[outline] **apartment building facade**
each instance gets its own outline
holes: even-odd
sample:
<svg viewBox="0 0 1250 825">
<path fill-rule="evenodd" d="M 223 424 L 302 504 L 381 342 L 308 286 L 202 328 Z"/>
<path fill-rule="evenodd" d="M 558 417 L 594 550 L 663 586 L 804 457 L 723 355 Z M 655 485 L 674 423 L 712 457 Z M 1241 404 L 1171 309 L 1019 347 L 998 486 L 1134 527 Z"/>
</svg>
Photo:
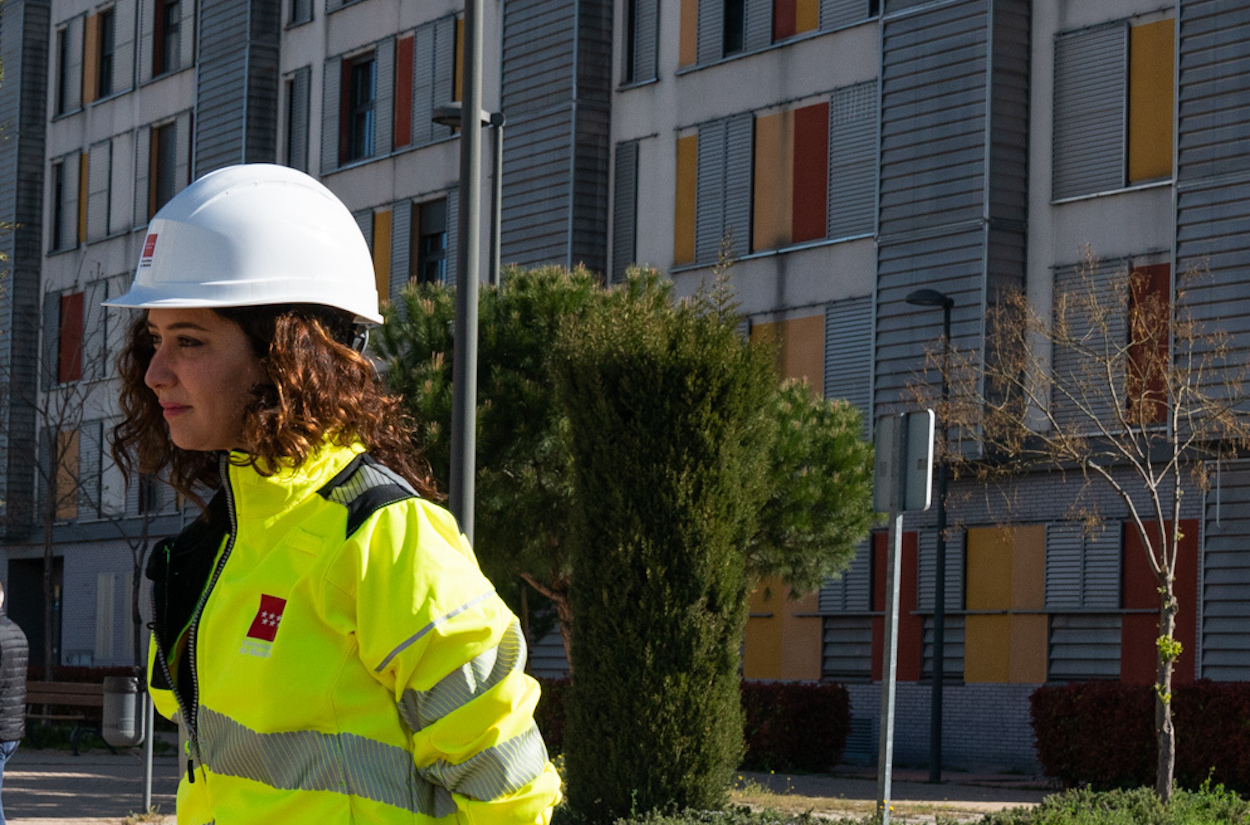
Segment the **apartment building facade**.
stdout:
<svg viewBox="0 0 1250 825">
<path fill-rule="evenodd" d="M 725 259 L 752 336 L 777 341 L 781 372 L 859 406 L 867 420 L 900 407 L 941 330 L 941 313 L 905 302 L 915 288 L 936 288 L 952 299 L 952 341 L 979 348 L 995 290 L 1020 287 L 1042 308 L 1062 297 L 1088 245 L 1106 270 L 1145 270 L 1169 300 L 1175 273 L 1198 264 L 1212 275 L 1189 297 L 1201 318 L 1232 333 L 1238 354 L 1247 350 L 1239 301 L 1250 288 L 1250 251 L 1240 237 L 1250 206 L 1250 152 L 1246 152 L 1250 2 L 1117 0 L 1097 4 L 1008 0 L 487 0 L 485 101 L 508 118 L 504 133 L 502 259 L 514 263 L 583 263 L 614 282 L 635 262 L 667 271 L 681 295 L 697 289 Z M 99 664 L 129 661 L 126 607 L 134 541 L 176 530 L 186 510 L 151 479 L 125 490 L 102 447 L 115 413 L 108 361 L 127 319 L 97 306 L 128 279 L 148 217 L 189 180 L 228 163 L 273 160 L 316 174 L 352 208 L 372 249 L 382 295 L 414 279 L 446 279 L 455 271 L 458 147 L 453 130 L 431 122 L 433 107 L 459 98 L 462 10 L 455 2 L 300 0 L 7 0 L 0 12 L 0 120 L 14 137 L 0 146 L 0 219 L 16 226 L 2 241 L 10 259 L 0 360 L 34 403 L 1 405 L 3 550 L 14 611 L 43 565 L 42 513 L 49 513 L 61 595 L 60 661 Z M 1033 767 L 1027 696 L 1041 683 L 1086 679 L 1149 680 L 1154 623 L 1148 571 L 1114 497 L 1055 474 L 1016 481 L 1010 511 L 983 491 L 953 490 L 946 582 L 945 751 L 949 764 Z M 844 681 L 853 695 L 852 751 L 868 755 L 878 720 L 885 537 L 873 536 L 841 578 L 800 600 L 774 582 L 753 595 L 743 659 L 747 678 Z M 1219 467 L 1217 487 L 1185 496 L 1180 637 L 1187 652 L 1178 678 L 1250 679 L 1250 563 L 1247 558 L 1249 464 Z M 900 629 L 898 759 L 923 763 L 927 747 L 935 581 L 933 515 L 907 520 Z M 1070 505 L 1085 495 L 1106 515 L 1099 536 L 1069 521 Z M 68 418 L 48 411 L 57 396 L 74 399 Z"/>
</svg>

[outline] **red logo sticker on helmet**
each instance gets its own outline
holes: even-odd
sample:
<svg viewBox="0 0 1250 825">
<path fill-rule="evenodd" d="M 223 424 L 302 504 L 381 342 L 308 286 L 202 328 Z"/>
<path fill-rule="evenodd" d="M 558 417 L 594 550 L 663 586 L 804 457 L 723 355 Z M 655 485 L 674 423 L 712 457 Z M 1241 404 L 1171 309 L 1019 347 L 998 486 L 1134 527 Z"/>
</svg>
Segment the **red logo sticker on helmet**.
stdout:
<svg viewBox="0 0 1250 825">
<path fill-rule="evenodd" d="M 240 652 L 264 658 L 269 657 L 287 600 L 262 593 L 260 606 L 243 642 Z"/>
<path fill-rule="evenodd" d="M 157 233 L 151 233 L 146 236 L 143 250 L 139 264 L 140 268 L 151 266 L 158 235 Z"/>
</svg>

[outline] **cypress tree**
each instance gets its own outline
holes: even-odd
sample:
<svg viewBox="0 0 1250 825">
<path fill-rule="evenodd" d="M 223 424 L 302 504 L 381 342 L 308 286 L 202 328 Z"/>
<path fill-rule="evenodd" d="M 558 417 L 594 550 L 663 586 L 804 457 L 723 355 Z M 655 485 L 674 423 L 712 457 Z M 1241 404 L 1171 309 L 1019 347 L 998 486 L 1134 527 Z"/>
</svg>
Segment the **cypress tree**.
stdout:
<svg viewBox="0 0 1250 825">
<path fill-rule="evenodd" d="M 557 399 L 568 418 L 573 459 L 574 611 L 572 650 L 575 677 L 569 700 L 565 745 L 570 806 L 593 821 L 670 806 L 711 809 L 722 806 L 743 750 L 739 680 L 739 652 L 746 615 L 746 544 L 768 491 L 768 459 L 774 430 L 766 418 L 777 385 L 770 351 L 748 345 L 738 332 L 738 319 L 720 291 L 675 303 L 655 273 L 643 273 L 561 330 L 554 366 Z"/>
</svg>

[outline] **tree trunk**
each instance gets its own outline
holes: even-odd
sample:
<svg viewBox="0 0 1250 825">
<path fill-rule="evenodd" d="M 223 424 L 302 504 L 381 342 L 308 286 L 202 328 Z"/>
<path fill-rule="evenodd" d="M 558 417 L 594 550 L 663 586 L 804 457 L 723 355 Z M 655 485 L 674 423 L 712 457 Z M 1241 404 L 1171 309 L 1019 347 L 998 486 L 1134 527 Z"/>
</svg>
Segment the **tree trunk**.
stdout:
<svg viewBox="0 0 1250 825">
<path fill-rule="evenodd" d="M 1163 589 L 1159 623 L 1160 642 L 1157 678 L 1155 687 L 1156 697 L 1157 768 L 1156 783 L 1156 793 L 1164 804 L 1169 804 L 1173 790 L 1176 750 L 1176 744 L 1171 705 L 1174 664 L 1177 653 L 1174 637 L 1177 604 L 1170 584 Z"/>
<path fill-rule="evenodd" d="M 44 561 L 42 575 L 44 626 L 44 640 L 43 648 L 45 680 L 53 681 L 53 617 L 54 613 L 53 572 L 54 557 L 53 548 L 53 504 L 46 500 L 43 515 Z M 49 485 L 49 495 L 54 496 L 56 491 L 53 485 Z"/>
</svg>

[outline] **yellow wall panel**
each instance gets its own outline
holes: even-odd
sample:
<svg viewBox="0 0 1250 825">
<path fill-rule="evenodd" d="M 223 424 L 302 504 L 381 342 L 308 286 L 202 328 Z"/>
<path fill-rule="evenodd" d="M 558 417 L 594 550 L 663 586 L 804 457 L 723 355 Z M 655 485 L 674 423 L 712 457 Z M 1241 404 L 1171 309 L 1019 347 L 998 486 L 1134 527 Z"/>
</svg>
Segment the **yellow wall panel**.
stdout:
<svg viewBox="0 0 1250 825">
<path fill-rule="evenodd" d="M 815 315 L 774 323 L 758 323 L 752 325 L 751 337 L 754 342 L 772 342 L 777 348 L 777 366 L 779 374 L 784 378 L 806 379 L 814 394 L 818 396 L 823 396 L 824 342 L 824 315 Z"/>
<path fill-rule="evenodd" d="M 1010 658 L 1011 624 L 1013 617 L 1006 615 L 968 615 L 966 619 L 964 669 L 964 682 L 969 683 L 985 682 L 1004 683 L 1010 680 Z"/>
<path fill-rule="evenodd" d="M 1128 168 L 1130 183 L 1167 177 L 1172 175 L 1174 80 L 1174 20 L 1168 19 L 1130 28 Z"/>
<path fill-rule="evenodd" d="M 1010 615 L 1010 632 L 1009 667 L 1008 682 L 1038 684 L 1045 682 L 1048 656 L 1048 619 L 1047 615 Z"/>
<path fill-rule="evenodd" d="M 793 150 L 794 118 L 792 110 L 756 118 L 755 123 L 753 224 L 751 251 L 774 249 L 789 245 L 791 241 L 792 214 Z"/>
<path fill-rule="evenodd" d="M 745 630 L 743 672 L 744 677 L 750 679 L 780 679 L 782 671 L 783 623 L 781 612 L 783 586 L 780 579 L 769 579 L 761 583 L 749 598 L 749 617 Z"/>
<path fill-rule="evenodd" d="M 1044 525 L 1032 525 L 1013 529 L 1011 588 L 1011 607 L 1015 610 L 1041 610 L 1044 606 L 1045 543 L 1046 529 Z"/>
<path fill-rule="evenodd" d="M 697 61 L 698 0 L 681 0 L 680 11 L 679 66 L 694 65 Z"/>
<path fill-rule="evenodd" d="M 819 25 L 819 0 L 796 0 L 796 33 L 800 33 L 815 30 Z"/>
<path fill-rule="evenodd" d="M 1008 610 L 1012 605 L 1012 533 L 1007 529 L 995 527 L 971 528 L 967 531 L 966 550 L 966 606 L 968 610 Z"/>
<path fill-rule="evenodd" d="M 99 62 L 100 34 L 99 19 L 98 15 L 87 15 L 85 22 L 84 48 L 82 68 L 82 101 L 84 105 L 92 102 L 96 99 L 99 82 L 98 78 Z"/>
<path fill-rule="evenodd" d="M 784 680 L 802 680 L 815 681 L 820 679 L 822 650 L 822 620 L 816 614 L 818 610 L 818 593 L 812 593 L 799 600 L 790 598 L 790 592 L 787 587 L 784 598 L 782 657 L 780 678 Z"/>
<path fill-rule="evenodd" d="M 375 281 L 380 302 L 389 300 L 390 267 L 392 231 L 392 214 L 390 210 L 375 212 L 373 219 L 373 244 L 372 242 Z"/>
<path fill-rule="evenodd" d="M 677 158 L 676 189 L 674 224 L 674 264 L 692 263 L 695 258 L 695 215 L 697 172 L 697 134 L 677 139 Z"/>
</svg>

